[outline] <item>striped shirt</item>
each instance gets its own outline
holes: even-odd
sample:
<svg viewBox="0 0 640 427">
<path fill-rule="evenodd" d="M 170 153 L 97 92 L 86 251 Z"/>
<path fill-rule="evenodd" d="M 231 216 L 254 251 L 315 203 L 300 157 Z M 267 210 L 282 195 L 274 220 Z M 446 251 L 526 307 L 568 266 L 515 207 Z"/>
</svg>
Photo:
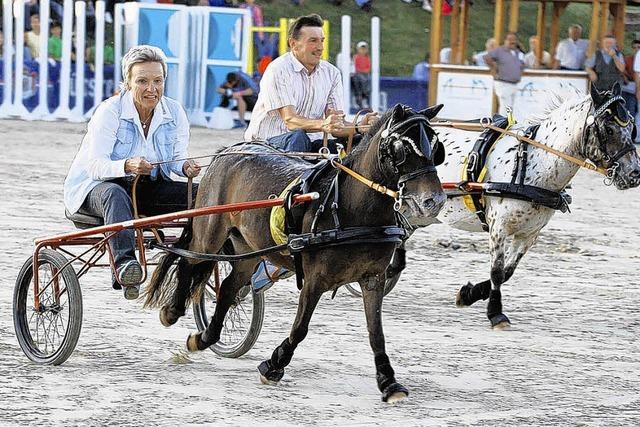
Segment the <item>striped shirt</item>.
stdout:
<svg viewBox="0 0 640 427">
<path fill-rule="evenodd" d="M 311 74 L 294 56 L 289 52 L 270 62 L 261 80 L 259 96 L 252 113 L 252 118 L 244 136 L 246 141 L 255 140 L 263 140 L 289 132 L 277 109 L 287 106 L 292 106 L 298 115 L 308 119 L 323 119 L 327 109 L 343 110 L 342 78 L 338 69 L 322 59 Z M 323 134 L 319 132 L 309 134 L 310 140 L 321 139 Z"/>
</svg>

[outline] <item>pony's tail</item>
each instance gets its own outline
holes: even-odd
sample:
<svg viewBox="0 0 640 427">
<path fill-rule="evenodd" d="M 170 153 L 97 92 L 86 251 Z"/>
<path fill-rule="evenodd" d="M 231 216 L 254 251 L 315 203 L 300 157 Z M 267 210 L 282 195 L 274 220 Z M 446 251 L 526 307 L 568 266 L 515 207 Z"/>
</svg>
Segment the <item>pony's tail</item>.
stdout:
<svg viewBox="0 0 640 427">
<path fill-rule="evenodd" d="M 144 291 L 145 301 L 142 307 L 149 308 L 159 308 L 171 301 L 176 286 L 174 278 L 176 272 L 176 268 L 168 275 L 170 268 L 182 257 L 176 254 L 168 253 L 161 257 L 160 261 L 153 274 L 149 284 Z M 174 246 L 183 249 L 187 248 L 192 239 L 192 219 L 189 219 L 188 223 L 180 237 Z"/>
</svg>

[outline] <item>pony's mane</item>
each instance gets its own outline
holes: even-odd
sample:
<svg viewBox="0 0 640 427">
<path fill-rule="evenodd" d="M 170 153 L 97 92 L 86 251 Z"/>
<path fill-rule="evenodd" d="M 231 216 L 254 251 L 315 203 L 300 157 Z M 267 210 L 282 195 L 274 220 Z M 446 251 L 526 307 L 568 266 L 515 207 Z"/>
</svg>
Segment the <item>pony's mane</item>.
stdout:
<svg viewBox="0 0 640 427">
<path fill-rule="evenodd" d="M 582 92 L 574 88 L 573 90 L 553 91 L 549 94 L 547 104 L 543 112 L 529 116 L 525 121 L 530 125 L 537 125 L 551 118 L 552 115 L 560 111 L 567 111 L 581 105 L 590 98 L 586 97 Z"/>
</svg>

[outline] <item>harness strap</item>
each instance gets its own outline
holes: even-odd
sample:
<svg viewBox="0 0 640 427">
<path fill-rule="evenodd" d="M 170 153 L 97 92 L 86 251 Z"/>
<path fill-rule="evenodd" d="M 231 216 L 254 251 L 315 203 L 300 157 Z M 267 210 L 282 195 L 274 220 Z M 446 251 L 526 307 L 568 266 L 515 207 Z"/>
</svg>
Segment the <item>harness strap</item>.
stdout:
<svg viewBox="0 0 640 427">
<path fill-rule="evenodd" d="M 376 183 L 364 177 L 358 173 L 336 161 L 332 161 L 332 165 L 343 171 L 349 175 L 365 185 L 370 188 L 381 193 L 396 199 L 398 198 L 398 192 L 392 190 L 381 184 Z"/>
<path fill-rule="evenodd" d="M 304 251 L 314 251 L 345 244 L 382 243 L 391 243 L 400 244 L 405 240 L 407 232 L 404 228 L 396 226 L 383 226 L 379 227 L 353 227 L 342 229 L 325 230 L 319 233 L 307 233 L 289 236 L 288 248 L 291 253 L 298 253 Z"/>
<path fill-rule="evenodd" d="M 606 169 L 597 166 L 587 160 L 582 160 L 555 149 L 525 136 L 519 135 L 517 133 L 499 128 L 491 124 L 484 124 L 485 127 L 510 136 L 551 153 L 579 166 L 599 173 L 606 176 L 608 175 Z"/>
<path fill-rule="evenodd" d="M 186 258 L 203 261 L 236 261 L 259 257 L 268 254 L 285 250 L 287 249 L 288 244 L 273 246 L 256 251 L 250 252 L 243 254 L 226 255 L 218 254 L 209 254 L 196 252 L 170 246 L 154 242 L 150 242 L 150 247 L 155 248 Z"/>
</svg>

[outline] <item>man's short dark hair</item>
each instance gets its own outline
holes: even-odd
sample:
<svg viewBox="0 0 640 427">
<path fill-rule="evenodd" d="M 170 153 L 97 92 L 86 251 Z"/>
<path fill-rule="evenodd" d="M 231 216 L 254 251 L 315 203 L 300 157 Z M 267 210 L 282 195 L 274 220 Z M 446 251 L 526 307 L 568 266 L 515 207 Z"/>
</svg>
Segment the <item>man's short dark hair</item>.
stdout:
<svg viewBox="0 0 640 427">
<path fill-rule="evenodd" d="M 636 39 L 635 38 L 632 42 L 632 46 L 634 44 L 640 44 L 640 40 Z"/>
<path fill-rule="evenodd" d="M 58 27 L 61 28 L 62 26 L 60 22 L 56 20 L 53 20 L 50 26 L 51 29 Z"/>
<path fill-rule="evenodd" d="M 293 38 L 297 40 L 300 36 L 300 32 L 303 27 L 323 27 L 323 20 L 320 15 L 316 14 L 310 14 L 312 15 L 303 16 L 299 17 L 292 22 L 289 28 L 288 33 L 288 39 Z"/>
<path fill-rule="evenodd" d="M 239 79 L 238 74 L 235 72 L 231 72 L 227 74 L 226 79 L 227 83 L 232 84 L 238 81 Z"/>
</svg>

